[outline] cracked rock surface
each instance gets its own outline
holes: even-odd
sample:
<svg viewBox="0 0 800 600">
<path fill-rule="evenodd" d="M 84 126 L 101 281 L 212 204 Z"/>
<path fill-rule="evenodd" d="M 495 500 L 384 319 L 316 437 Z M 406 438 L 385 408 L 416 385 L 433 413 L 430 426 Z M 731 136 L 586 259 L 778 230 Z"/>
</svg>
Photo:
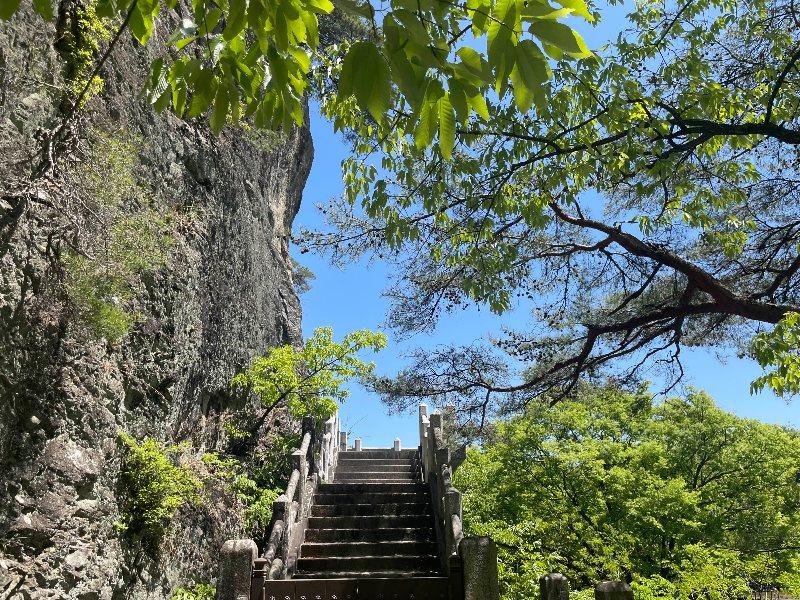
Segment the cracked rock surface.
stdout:
<svg viewBox="0 0 800 600">
<path fill-rule="evenodd" d="M 155 206 L 190 207 L 198 217 L 174 232 L 166 263 L 144 277 L 131 302 L 137 318 L 130 333 L 115 344 L 86 335 L 66 308 L 50 243 L 64 216 L 49 206 L 47 185 L 29 195 L 14 193 L 11 185 L 38 144 L 41 133 L 57 124 L 66 64 L 63 51 L 56 48 L 76 4 L 62 0 L 58 24 L 47 24 L 25 7 L 8 22 L 0 22 L 0 508 L 0 599 L 78 598 L 83 599 L 170 598 L 175 588 L 215 579 L 219 549 L 224 541 L 242 534 L 242 518 L 223 489 L 209 489 L 203 506 L 180 508 L 170 533 L 155 552 L 146 552 L 119 533 L 118 483 L 121 455 L 117 440 L 120 430 L 169 443 L 187 443 L 195 453 L 220 449 L 220 415 L 244 401 L 230 396 L 230 378 L 271 347 L 302 342 L 300 306 L 292 284 L 287 239 L 311 165 L 313 149 L 308 128 L 297 128 L 274 150 L 258 149 L 243 133 L 228 126 L 217 139 L 203 122 L 185 123 L 166 111 L 160 115 L 137 97 L 155 47 L 163 47 L 166 25 L 144 49 L 127 36 L 103 68 L 104 89 L 86 108 L 89 122 L 132 132 L 144 141 L 138 153 L 137 176 L 147 184 Z M 273 418 L 265 422 L 259 435 L 281 428 Z"/>
</svg>

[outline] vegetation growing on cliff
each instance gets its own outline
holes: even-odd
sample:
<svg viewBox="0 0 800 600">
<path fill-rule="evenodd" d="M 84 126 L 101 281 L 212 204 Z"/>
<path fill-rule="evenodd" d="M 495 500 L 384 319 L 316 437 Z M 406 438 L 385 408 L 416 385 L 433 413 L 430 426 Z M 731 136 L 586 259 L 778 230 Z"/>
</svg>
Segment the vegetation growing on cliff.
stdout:
<svg viewBox="0 0 800 600">
<path fill-rule="evenodd" d="M 166 530 L 176 509 L 185 504 L 200 505 L 201 499 L 202 481 L 186 465 L 176 464 L 176 460 L 187 448 L 183 446 L 161 444 L 151 439 L 140 442 L 125 432 L 120 432 L 119 439 L 123 449 L 123 463 L 120 473 L 119 483 L 122 501 L 118 526 L 121 531 L 138 538 L 147 544 L 156 543 Z"/>
<path fill-rule="evenodd" d="M 86 160 L 76 165 L 69 165 L 64 176 L 72 193 L 63 197 L 61 209 L 75 227 L 74 237 L 65 239 L 68 248 L 63 257 L 65 288 L 76 315 L 96 337 L 116 342 L 127 333 L 136 318 L 136 314 L 128 305 L 142 274 L 150 272 L 163 264 L 172 241 L 165 217 L 151 208 L 148 193 L 135 174 L 141 140 L 123 131 L 110 133 L 96 129 L 91 132 Z"/>
<path fill-rule="evenodd" d="M 235 376 L 230 384 L 235 388 L 247 388 L 257 395 L 268 411 L 282 402 L 286 403 L 292 415 L 297 419 L 310 415 L 318 419 L 327 419 L 338 409 L 338 402 L 343 402 L 351 393 L 342 385 L 354 378 L 364 378 L 374 372 L 375 364 L 362 362 L 356 355 L 363 350 L 371 350 L 377 352 L 386 347 L 387 340 L 385 335 L 364 329 L 346 334 L 340 344 L 332 341 L 332 327 L 316 328 L 311 337 L 307 338 L 302 349 L 298 350 L 291 346 L 272 349 L 268 356 L 255 358 L 248 370 Z"/>
<path fill-rule="evenodd" d="M 800 592 L 800 432 L 743 418 L 721 411 L 705 393 L 692 391 L 684 398 L 670 398 L 657 402 L 644 388 L 634 393 L 613 388 L 581 388 L 579 397 L 555 405 L 531 404 L 523 415 L 495 425 L 489 442 L 469 450 L 467 460 L 455 474 L 454 484 L 463 491 L 465 527 L 470 534 L 491 535 L 498 544 L 503 598 L 521 600 L 537 596 L 539 575 L 553 571 L 566 573 L 575 589 L 590 588 L 599 580 L 620 579 L 631 581 L 637 598 L 730 599 L 748 597 L 751 584 L 777 584 L 791 596 Z"/>
</svg>

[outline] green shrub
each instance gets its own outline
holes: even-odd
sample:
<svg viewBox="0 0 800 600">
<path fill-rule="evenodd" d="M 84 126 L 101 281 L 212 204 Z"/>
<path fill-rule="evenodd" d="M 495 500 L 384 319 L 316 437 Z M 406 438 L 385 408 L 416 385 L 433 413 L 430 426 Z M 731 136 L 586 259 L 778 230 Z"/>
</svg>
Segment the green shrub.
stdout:
<svg viewBox="0 0 800 600">
<path fill-rule="evenodd" d="M 70 87 L 73 95 L 77 97 L 89 81 L 89 77 L 94 69 L 94 58 L 100 47 L 100 43 L 109 41 L 111 37 L 110 20 L 99 18 L 96 12 L 97 0 L 89 0 L 77 5 L 74 15 L 74 23 L 69 47 L 68 68 L 67 77 L 70 81 Z M 90 98 L 98 94 L 103 89 L 104 81 L 100 76 L 94 76 L 87 92 L 81 103 L 81 109 Z"/>
<path fill-rule="evenodd" d="M 216 589 L 210 585 L 206 584 L 198 584 L 191 589 L 180 588 L 176 589 L 172 596 L 171 600 L 214 600 L 216 593 Z"/>
<path fill-rule="evenodd" d="M 91 148 L 88 159 L 67 174 L 83 197 L 79 202 L 63 207 L 86 233 L 78 241 L 78 245 L 64 255 L 63 262 L 66 292 L 77 317 L 95 336 L 115 343 L 128 332 L 139 316 L 126 306 L 132 297 L 140 275 L 152 271 L 165 263 L 167 250 L 173 239 L 166 233 L 166 220 L 148 206 L 147 193 L 137 182 L 134 172 L 141 140 L 123 132 L 112 135 L 93 129 L 90 135 Z"/>
<path fill-rule="evenodd" d="M 202 482 L 188 467 L 175 464 L 178 455 L 186 449 L 182 446 L 167 446 L 148 438 L 140 443 L 126 432 L 120 432 L 119 439 L 124 451 L 124 458 L 119 481 L 122 493 L 121 522 L 117 525 L 121 530 L 149 541 L 155 541 L 165 532 L 176 509 L 186 504 L 200 505 Z"/>
</svg>

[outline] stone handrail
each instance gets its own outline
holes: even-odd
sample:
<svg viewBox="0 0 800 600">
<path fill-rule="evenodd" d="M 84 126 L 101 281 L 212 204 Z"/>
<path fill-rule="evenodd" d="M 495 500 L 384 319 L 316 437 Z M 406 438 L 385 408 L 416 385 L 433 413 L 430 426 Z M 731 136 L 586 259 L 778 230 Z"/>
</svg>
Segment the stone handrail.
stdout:
<svg viewBox="0 0 800 600">
<path fill-rule="evenodd" d="M 217 600 L 239 600 L 242 592 L 246 588 L 248 598 L 252 578 L 273 580 L 290 578 L 294 572 L 299 547 L 306 528 L 314 493 L 319 481 L 332 481 L 340 446 L 347 444 L 347 433 L 340 431 L 338 412 L 324 422 L 323 435 L 318 437 L 315 419 L 309 416 L 302 420 L 302 442 L 300 448 L 291 455 L 292 472 L 285 492 L 273 502 L 272 517 L 267 544 L 262 557 L 258 558 L 250 551 L 256 547 L 252 540 L 229 540 L 223 547 L 220 559 L 220 573 L 217 592 Z"/>
<path fill-rule="evenodd" d="M 462 495 L 452 484 L 452 475 L 466 458 L 466 450 L 464 446 L 452 453 L 444 441 L 444 429 L 446 422 L 454 419 L 454 407 L 448 405 L 446 415 L 437 410 L 428 415 L 428 405 L 420 404 L 419 412 L 420 449 L 424 480 L 430 487 L 435 515 L 436 532 L 439 544 L 442 567 L 448 574 L 453 598 L 463 598 L 467 600 L 499 600 L 496 549 L 493 541 L 487 537 L 477 537 L 465 538 L 463 534 Z"/>
</svg>

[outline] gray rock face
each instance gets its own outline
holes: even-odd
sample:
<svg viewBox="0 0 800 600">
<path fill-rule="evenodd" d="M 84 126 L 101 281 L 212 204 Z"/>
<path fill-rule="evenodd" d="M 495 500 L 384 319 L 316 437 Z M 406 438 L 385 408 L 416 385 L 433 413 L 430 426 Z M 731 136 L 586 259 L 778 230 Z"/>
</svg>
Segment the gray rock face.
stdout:
<svg viewBox="0 0 800 600">
<path fill-rule="evenodd" d="M 147 552 L 119 535 L 118 478 L 121 458 L 117 438 L 120 429 L 137 437 L 188 443 L 195 453 L 217 449 L 221 438 L 220 414 L 245 402 L 230 395 L 229 378 L 271 347 L 301 342 L 301 312 L 288 265 L 288 237 L 314 153 L 309 130 L 295 128 L 281 147 L 271 152 L 260 151 L 239 131 L 228 128 L 216 139 L 204 123 L 186 124 L 167 112 L 160 115 L 136 98 L 155 48 L 163 48 L 164 25 L 144 50 L 127 35 L 102 72 L 105 89 L 89 104 L 81 126 L 131 131 L 145 141 L 138 154 L 137 176 L 148 186 L 154 206 L 188 208 L 197 216 L 171 232 L 174 240 L 165 265 L 146 275 L 131 303 L 138 317 L 130 333 L 116 345 L 89 337 L 77 326 L 63 298 L 63 285 L 50 242 L 66 219 L 47 202 L 56 184 L 45 183 L 31 196 L 17 195 L 18 175 L 28 169 L 41 132 L 57 123 L 61 95 L 53 90 L 64 85 L 65 56 L 54 46 L 68 28 L 74 4 L 63 0 L 57 27 L 46 23 L 25 8 L 9 22 L 0 22 L 0 598 L 20 600 L 43 598 L 169 598 L 176 587 L 215 579 L 220 546 L 226 539 L 242 537 L 241 513 L 231 495 L 210 485 L 203 508 L 181 508 L 170 533 L 155 552 Z M 260 433 L 279 426 L 267 419 Z"/>
</svg>

